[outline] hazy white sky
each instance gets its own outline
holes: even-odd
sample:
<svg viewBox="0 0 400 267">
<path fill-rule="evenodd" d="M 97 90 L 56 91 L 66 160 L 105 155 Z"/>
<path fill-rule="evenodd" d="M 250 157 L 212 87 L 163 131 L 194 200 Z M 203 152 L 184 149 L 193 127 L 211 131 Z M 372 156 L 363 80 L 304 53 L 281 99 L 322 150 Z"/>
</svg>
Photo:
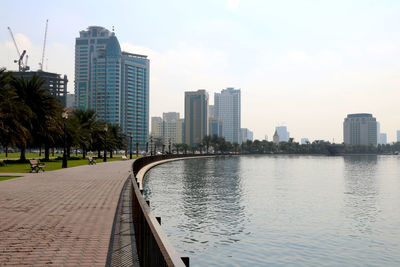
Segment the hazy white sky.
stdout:
<svg viewBox="0 0 400 267">
<path fill-rule="evenodd" d="M 177 111 L 183 116 L 184 92 L 203 88 L 207 90 L 213 104 L 213 94 L 227 87 L 242 88 L 242 126 L 253 130 L 256 138 L 262 139 L 266 134 L 271 141 L 275 126 L 285 124 L 297 142 L 303 137 L 342 142 L 342 125 L 344 117 L 349 113 L 369 112 L 373 114 L 381 124 L 381 132 L 387 132 L 389 141 L 395 141 L 395 131 L 400 128 L 400 1 L 370 0 L 300 1 L 234 0 L 170 1 L 98 1 L 12 1 L 0 0 L 0 65 L 15 70 L 17 65 L 12 61 L 18 57 L 6 26 L 11 26 L 21 51 L 26 48 L 29 58 L 28 65 L 37 70 L 40 59 L 46 18 L 49 20 L 45 70 L 67 74 L 70 80 L 69 91 L 73 93 L 74 67 L 74 42 L 80 31 L 91 25 L 103 26 L 111 30 L 113 26 L 123 49 L 129 52 L 147 54 L 150 60 L 150 116 L 161 116 L 162 112 Z"/>
</svg>

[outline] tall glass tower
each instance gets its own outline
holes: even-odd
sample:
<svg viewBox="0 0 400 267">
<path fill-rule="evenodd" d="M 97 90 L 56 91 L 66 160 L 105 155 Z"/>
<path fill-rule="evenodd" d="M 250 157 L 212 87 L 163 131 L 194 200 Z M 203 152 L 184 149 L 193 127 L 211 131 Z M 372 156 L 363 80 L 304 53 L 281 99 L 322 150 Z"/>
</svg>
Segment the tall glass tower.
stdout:
<svg viewBox="0 0 400 267">
<path fill-rule="evenodd" d="M 143 146 L 147 140 L 148 135 L 149 101 L 149 62 L 147 56 L 122 52 L 117 38 L 114 33 L 102 27 L 95 26 L 91 26 L 86 30 L 80 31 L 80 36 L 76 38 L 75 53 L 75 104 L 77 108 L 87 110 L 91 109 L 95 111 L 99 119 L 108 122 L 120 125 L 124 133 L 128 134 L 133 133 L 133 143 L 139 142 Z"/>
<path fill-rule="evenodd" d="M 236 143 L 241 144 L 240 132 L 241 126 L 241 93 L 240 89 L 227 88 L 218 93 L 214 93 L 214 111 L 216 118 L 222 121 L 223 126 L 222 131 L 222 136 L 226 138 L 224 139 L 232 143 Z"/>
</svg>

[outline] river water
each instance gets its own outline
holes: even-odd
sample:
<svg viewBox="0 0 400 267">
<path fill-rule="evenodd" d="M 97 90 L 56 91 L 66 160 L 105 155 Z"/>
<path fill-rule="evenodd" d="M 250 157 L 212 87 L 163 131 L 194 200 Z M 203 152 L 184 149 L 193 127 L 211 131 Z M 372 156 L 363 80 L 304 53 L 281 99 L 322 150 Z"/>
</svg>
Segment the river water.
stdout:
<svg viewBox="0 0 400 267">
<path fill-rule="evenodd" d="M 178 252 L 189 256 L 191 266 L 400 266 L 400 156 L 351 156 L 337 157 L 315 156 L 268 156 L 237 156 L 181 160 L 160 165 L 152 169 L 147 173 L 144 184 L 145 198 L 149 200 L 154 214 L 162 217 L 162 226 Z"/>
</svg>

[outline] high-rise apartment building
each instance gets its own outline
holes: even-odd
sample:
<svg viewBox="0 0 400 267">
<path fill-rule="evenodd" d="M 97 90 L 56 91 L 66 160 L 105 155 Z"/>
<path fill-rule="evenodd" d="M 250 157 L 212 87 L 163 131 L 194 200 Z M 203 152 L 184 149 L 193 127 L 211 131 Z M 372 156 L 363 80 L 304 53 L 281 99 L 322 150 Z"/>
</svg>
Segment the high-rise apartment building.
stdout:
<svg viewBox="0 0 400 267">
<path fill-rule="evenodd" d="M 234 143 L 241 143 L 241 137 L 240 133 L 241 125 L 241 93 L 240 89 L 228 88 L 221 91 L 221 93 L 214 93 L 214 113 L 216 118 L 222 121 L 223 125 L 222 136 L 225 137 L 225 140 Z"/>
<path fill-rule="evenodd" d="M 151 136 L 155 137 L 159 137 L 161 138 L 163 134 L 163 129 L 162 125 L 163 121 L 161 117 L 151 117 Z"/>
<path fill-rule="evenodd" d="M 193 146 L 200 143 L 204 137 L 208 134 L 208 102 L 209 98 L 208 93 L 204 90 L 199 90 L 197 91 L 185 92 L 185 119 L 184 117 L 185 125 L 185 143 L 191 146 Z"/>
<path fill-rule="evenodd" d="M 349 114 L 344 120 L 343 127 L 344 143 L 352 145 L 377 145 L 377 123 L 376 118 L 373 117 L 372 114 L 364 113 L 360 113 L 356 114 Z"/>
<path fill-rule="evenodd" d="M 168 145 L 170 141 L 172 145 L 173 144 L 179 144 L 183 143 L 183 130 L 184 120 L 179 118 L 179 113 L 175 112 L 169 112 L 167 113 L 163 113 L 163 118 L 159 117 L 152 117 L 151 127 L 152 129 L 151 131 L 153 138 L 160 138 L 163 144 Z"/>
<path fill-rule="evenodd" d="M 387 134 L 385 133 L 380 133 L 379 140 L 378 144 L 385 145 L 387 144 Z"/>
<path fill-rule="evenodd" d="M 95 26 L 91 26 L 86 30 L 80 31 L 80 36 L 76 38 L 75 49 L 75 104 L 77 108 L 85 110 L 94 110 L 100 120 L 120 125 L 125 134 L 133 133 L 133 143 L 138 142 L 142 147 L 146 142 L 148 137 L 149 113 L 149 61 L 146 56 L 124 52 L 121 49 L 117 38 L 114 33 L 102 27 Z"/>
<path fill-rule="evenodd" d="M 400 142 L 400 130 L 397 130 L 397 142 Z"/>
<path fill-rule="evenodd" d="M 216 136 L 220 137 L 222 136 L 223 128 L 223 124 L 219 119 L 211 117 L 209 117 L 209 130 L 208 135 L 212 136 L 214 135 L 218 135 Z"/>
<path fill-rule="evenodd" d="M 241 128 L 241 143 L 248 141 L 246 140 L 253 141 L 253 132 L 246 128 Z"/>
<path fill-rule="evenodd" d="M 276 133 L 278 134 L 279 138 L 279 142 L 288 142 L 290 137 L 290 133 L 287 131 L 287 127 L 285 126 L 277 126 L 276 129 Z"/>
</svg>

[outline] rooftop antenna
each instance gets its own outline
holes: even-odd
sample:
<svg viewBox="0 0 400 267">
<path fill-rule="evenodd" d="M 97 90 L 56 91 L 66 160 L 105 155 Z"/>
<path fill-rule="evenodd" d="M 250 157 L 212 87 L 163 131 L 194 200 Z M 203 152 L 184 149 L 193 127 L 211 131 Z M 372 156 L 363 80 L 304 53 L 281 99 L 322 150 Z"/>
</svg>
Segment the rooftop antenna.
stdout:
<svg viewBox="0 0 400 267">
<path fill-rule="evenodd" d="M 39 62 L 41 72 L 43 69 L 44 60 L 45 50 L 47 36 L 48 22 L 48 18 L 46 21 L 45 32 L 43 46 L 42 55 L 42 59 L 40 64 Z"/>
<path fill-rule="evenodd" d="M 112 26 L 112 30 L 114 33 L 114 26 Z"/>
</svg>

